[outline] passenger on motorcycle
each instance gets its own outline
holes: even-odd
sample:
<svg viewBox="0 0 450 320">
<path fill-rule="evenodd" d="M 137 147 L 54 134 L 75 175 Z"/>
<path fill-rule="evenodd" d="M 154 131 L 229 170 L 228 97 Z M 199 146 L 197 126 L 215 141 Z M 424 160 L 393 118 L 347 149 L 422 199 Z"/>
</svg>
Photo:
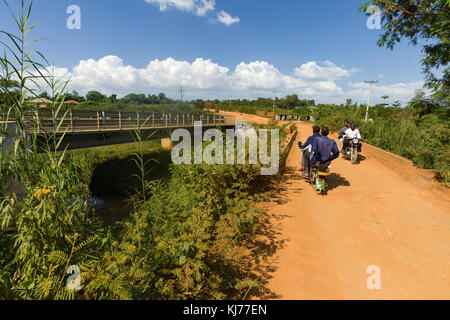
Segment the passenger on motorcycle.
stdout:
<svg viewBox="0 0 450 320">
<path fill-rule="evenodd" d="M 346 130 L 348 130 L 350 127 L 351 123 L 349 121 L 345 121 L 345 127 L 339 131 L 338 135 L 340 147 L 342 151 L 343 153 L 344 151 L 344 147 L 343 149 L 344 141 L 344 137 Z"/>
<path fill-rule="evenodd" d="M 338 157 L 340 152 L 337 145 L 335 141 L 329 138 L 328 137 L 329 133 L 329 129 L 327 127 L 323 127 L 321 131 L 322 137 L 319 137 L 314 140 L 313 147 L 312 149 L 313 153 L 311 160 L 312 160 L 312 166 L 316 168 L 317 166 L 319 170 L 326 170 L 330 166 L 331 162 Z"/>
<path fill-rule="evenodd" d="M 349 141 L 356 138 L 357 139 L 362 140 L 362 138 L 360 132 L 356 127 L 355 123 L 351 123 L 350 126 L 350 128 L 345 131 L 344 139 L 344 143 L 343 147 L 344 151 L 345 149 L 348 145 Z M 361 143 L 358 147 L 358 151 L 361 151 Z"/>
<path fill-rule="evenodd" d="M 313 135 L 308 138 L 306 142 L 302 145 L 303 144 L 299 143 L 300 150 L 303 152 L 302 161 L 302 170 L 300 171 L 303 171 L 302 175 L 304 176 L 308 176 L 308 175 L 312 153 L 312 147 L 315 139 L 319 137 L 321 137 L 320 132 L 320 127 L 314 125 L 313 130 Z"/>
</svg>

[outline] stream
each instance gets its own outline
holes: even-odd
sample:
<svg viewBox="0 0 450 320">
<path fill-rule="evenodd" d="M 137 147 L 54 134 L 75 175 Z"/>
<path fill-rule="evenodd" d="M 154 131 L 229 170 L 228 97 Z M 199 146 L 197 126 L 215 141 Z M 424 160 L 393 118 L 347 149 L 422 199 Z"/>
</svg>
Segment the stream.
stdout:
<svg viewBox="0 0 450 320">
<path fill-rule="evenodd" d="M 130 199 L 125 197 L 115 196 L 99 196 L 90 199 L 90 202 L 96 207 L 96 212 L 105 224 L 109 226 L 114 224 L 119 221 L 122 221 L 130 215 L 133 209 L 133 205 Z"/>
</svg>

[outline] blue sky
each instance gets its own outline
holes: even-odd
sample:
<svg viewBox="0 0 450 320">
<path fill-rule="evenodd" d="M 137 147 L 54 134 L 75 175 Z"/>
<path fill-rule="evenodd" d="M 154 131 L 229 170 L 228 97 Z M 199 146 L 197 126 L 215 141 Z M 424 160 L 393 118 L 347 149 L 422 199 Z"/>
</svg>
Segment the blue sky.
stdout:
<svg viewBox="0 0 450 320">
<path fill-rule="evenodd" d="M 372 79 L 381 81 L 375 88 L 374 100 L 379 102 L 382 95 L 389 95 L 388 102 L 408 100 L 414 90 L 421 87 L 423 79 L 420 63 L 420 47 L 409 47 L 406 40 L 392 51 L 375 46 L 381 30 L 371 30 L 366 27 L 366 15 L 357 12 L 363 0 L 190 0 L 47 0 L 35 2 L 31 21 L 41 21 L 38 29 L 31 34 L 33 38 L 45 37 L 51 39 L 42 41 L 37 46 L 56 67 L 55 74 L 72 76 L 71 88 L 83 93 L 89 90 L 98 90 L 106 94 L 117 93 L 121 95 L 132 92 L 149 94 L 163 91 L 176 98 L 179 86 L 184 85 L 187 98 L 254 98 L 260 96 L 282 95 L 296 93 L 303 98 L 313 98 L 320 102 L 343 102 L 349 97 L 364 103 L 367 98 L 367 87 L 362 81 Z M 68 5 L 77 5 L 81 10 L 81 30 L 69 30 L 65 24 L 69 16 L 66 12 Z M 0 29 L 14 31 L 13 23 L 5 6 L 0 3 Z M 14 8 L 19 1 L 10 0 Z M 219 21 L 219 15 L 227 18 Z"/>
</svg>

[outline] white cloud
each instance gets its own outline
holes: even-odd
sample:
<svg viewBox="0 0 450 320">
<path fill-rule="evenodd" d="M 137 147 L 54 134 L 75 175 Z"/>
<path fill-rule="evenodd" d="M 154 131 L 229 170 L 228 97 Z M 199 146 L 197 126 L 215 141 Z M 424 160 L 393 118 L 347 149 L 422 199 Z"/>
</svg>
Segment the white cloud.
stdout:
<svg viewBox="0 0 450 320">
<path fill-rule="evenodd" d="M 232 77 L 235 88 L 250 89 L 267 89 L 271 90 L 276 89 L 280 89 L 283 85 L 283 76 L 278 69 L 268 63 L 264 61 L 255 61 L 247 64 L 243 62 L 239 64 L 236 68 Z"/>
<path fill-rule="evenodd" d="M 394 102 L 392 101 L 398 100 L 402 102 L 409 101 L 414 95 L 415 90 L 422 89 L 425 81 L 413 81 L 406 83 L 399 83 L 388 85 L 374 85 L 372 93 L 374 103 L 379 103 L 384 102 L 378 97 L 386 96 L 390 97 L 389 101 Z M 355 83 L 349 82 L 348 84 L 351 89 L 347 93 L 350 97 L 362 102 L 367 101 L 369 86 L 366 82 L 359 82 Z"/>
<path fill-rule="evenodd" d="M 243 62 L 238 65 L 231 77 L 234 90 L 245 90 L 264 91 L 268 92 L 277 91 L 283 94 L 291 93 L 295 92 L 304 96 L 312 96 L 316 95 L 329 96 L 342 94 L 342 90 L 334 81 L 312 81 L 283 74 L 274 66 L 264 61 L 255 61 L 247 64 Z"/>
<path fill-rule="evenodd" d="M 280 96 L 295 93 L 302 98 L 312 98 L 319 102 L 338 102 L 350 98 L 363 104 L 367 101 L 368 85 L 363 82 L 348 82 L 346 91 L 334 80 L 322 80 L 318 77 L 313 78 L 300 75 L 296 71 L 291 75 L 283 73 L 273 65 L 265 61 L 241 62 L 232 70 L 208 59 L 198 58 L 192 62 L 176 60 L 172 58 L 150 61 L 146 67 L 140 68 L 125 64 L 123 60 L 116 56 L 106 56 L 98 60 L 90 59 L 81 61 L 71 70 L 64 68 L 53 68 L 53 74 L 58 78 L 71 78 L 68 89 L 78 91 L 83 94 L 91 90 L 97 90 L 106 94 L 116 93 L 120 96 L 130 93 L 155 93 L 164 92 L 177 99 L 179 86 L 185 87 L 188 98 L 200 98 L 204 99 L 225 98 L 231 94 L 236 98 L 256 98 L 262 96 L 272 96 L 274 91 Z M 378 102 L 379 97 L 387 95 L 393 100 L 408 101 L 413 95 L 415 90 L 422 87 L 423 81 L 374 86 L 373 99 L 374 103 Z M 303 65 L 315 65 L 313 61 Z M 335 65 L 330 62 L 328 66 Z"/>
<path fill-rule="evenodd" d="M 218 14 L 217 12 L 218 21 L 221 23 L 225 24 L 226 26 L 230 26 L 236 23 L 238 23 L 240 22 L 240 18 L 238 17 L 233 18 L 230 14 L 222 10 Z"/>
<path fill-rule="evenodd" d="M 205 16 L 210 11 L 215 11 L 215 0 L 144 0 L 150 4 L 159 6 L 160 11 L 165 11 L 171 8 L 195 14 L 198 16 Z M 232 17 L 230 14 L 223 10 L 219 11 L 217 14 L 217 20 L 210 20 L 213 22 L 217 21 L 226 25 L 226 26 L 230 26 L 241 21 L 239 17 Z"/>
<path fill-rule="evenodd" d="M 138 82 L 138 70 L 131 66 L 125 66 L 121 58 L 114 56 L 106 56 L 97 61 L 93 59 L 81 60 L 78 66 L 74 67 L 72 76 L 72 80 L 75 85 L 92 88 L 99 87 L 107 89 L 111 89 L 119 87 L 125 89 L 130 89 Z"/>
<path fill-rule="evenodd" d="M 165 11 L 171 7 L 180 10 L 188 12 L 193 13 L 199 16 L 205 16 L 207 12 L 215 10 L 215 0 L 145 0 L 148 4 L 158 5 L 161 11 Z"/>
<path fill-rule="evenodd" d="M 360 69 L 354 68 L 347 70 L 343 68 L 339 67 L 330 61 L 325 61 L 323 66 L 319 66 L 315 61 L 311 61 L 302 65 L 294 70 L 295 75 L 309 79 L 313 79 L 315 80 L 319 79 L 328 80 L 335 80 L 343 78 L 350 77 L 354 73 L 361 71 Z"/>
<path fill-rule="evenodd" d="M 229 87 L 229 79 L 228 75 L 229 69 L 218 65 L 210 60 L 206 60 L 199 58 L 192 63 L 184 61 L 178 61 L 172 58 L 161 61 L 157 59 L 150 62 L 146 69 L 139 70 L 140 80 L 151 86 L 160 88 L 175 87 L 181 85 L 190 88 L 202 89 L 207 89 L 223 87 Z"/>
</svg>

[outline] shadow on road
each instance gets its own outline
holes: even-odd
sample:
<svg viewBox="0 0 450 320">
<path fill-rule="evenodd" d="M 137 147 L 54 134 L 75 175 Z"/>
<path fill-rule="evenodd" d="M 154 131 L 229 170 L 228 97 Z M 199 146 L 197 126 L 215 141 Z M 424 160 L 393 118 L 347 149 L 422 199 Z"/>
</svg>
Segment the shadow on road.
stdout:
<svg viewBox="0 0 450 320">
<path fill-rule="evenodd" d="M 282 233 L 281 224 L 284 219 L 289 219 L 294 217 L 279 212 L 269 213 L 270 209 L 266 208 L 262 213 L 260 219 L 260 228 L 257 233 L 251 240 L 247 247 L 250 251 L 245 260 L 245 264 L 251 272 L 246 276 L 249 278 L 258 282 L 260 286 L 250 289 L 244 299 L 280 299 L 280 296 L 268 288 L 268 284 L 274 273 L 278 268 L 278 252 L 283 249 L 290 240 L 287 238 L 282 238 Z M 288 203 L 290 200 L 288 196 L 288 186 L 292 193 L 292 184 L 299 180 L 304 180 L 297 168 L 291 168 L 287 167 L 277 184 L 273 188 L 268 200 L 278 205 Z M 336 173 L 333 173 L 328 176 L 328 189 L 332 190 L 341 186 L 350 186 L 350 182 Z M 302 192 L 303 189 L 299 188 L 293 192 Z"/>
<path fill-rule="evenodd" d="M 358 163 L 365 161 L 367 159 L 364 155 L 358 154 L 357 164 Z"/>
<path fill-rule="evenodd" d="M 271 214 L 263 212 L 260 218 L 260 228 L 249 244 L 250 254 L 245 258 L 245 263 L 252 271 L 248 276 L 248 278 L 258 281 L 259 287 L 250 289 L 245 299 L 250 299 L 254 298 L 261 299 L 279 299 L 282 298 L 267 287 L 269 281 L 272 277 L 272 275 L 277 269 L 277 252 L 284 248 L 289 239 L 280 239 L 281 233 L 280 225 L 282 220 L 292 217 L 287 215 Z"/>
<path fill-rule="evenodd" d="M 350 186 L 350 182 L 343 177 L 339 174 L 335 173 L 331 173 L 326 179 L 327 183 L 327 190 L 329 191 L 337 188 L 341 186 L 346 186 L 346 187 Z"/>
</svg>

